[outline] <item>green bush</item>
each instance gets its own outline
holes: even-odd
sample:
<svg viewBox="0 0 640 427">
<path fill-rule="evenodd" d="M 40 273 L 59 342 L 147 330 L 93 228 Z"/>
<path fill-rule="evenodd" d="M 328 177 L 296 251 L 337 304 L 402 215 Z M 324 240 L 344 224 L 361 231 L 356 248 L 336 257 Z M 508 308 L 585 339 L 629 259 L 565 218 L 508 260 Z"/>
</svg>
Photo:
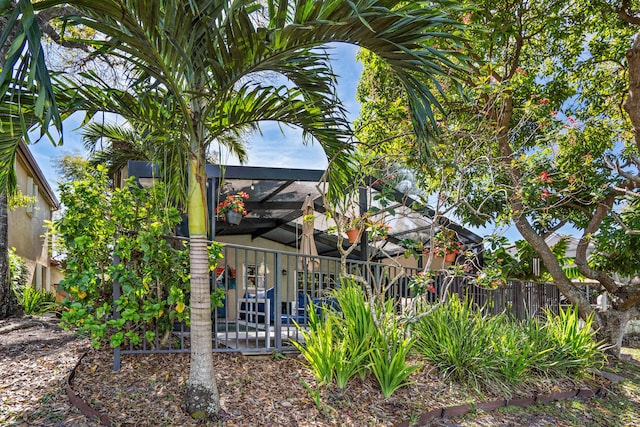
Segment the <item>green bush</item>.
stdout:
<svg viewBox="0 0 640 427">
<path fill-rule="evenodd" d="M 428 358 L 431 363 L 448 379 L 459 382 L 468 384 L 476 389 L 480 389 L 492 383 L 501 384 L 501 377 L 500 373 L 501 363 L 490 350 L 493 346 L 496 337 L 503 321 L 503 316 L 492 318 L 482 315 L 479 311 L 475 311 L 469 301 L 461 301 L 455 294 L 429 315 L 423 317 L 414 324 L 412 331 L 415 337 L 417 350 Z"/>
<path fill-rule="evenodd" d="M 15 253 L 15 248 L 10 248 L 9 253 L 9 276 L 11 284 L 11 288 L 16 292 L 20 292 L 27 284 L 28 270 L 26 264 L 22 258 Z"/>
<path fill-rule="evenodd" d="M 130 178 L 122 189 L 111 190 L 105 167 L 98 166 L 96 170 L 60 186 L 61 200 L 66 209 L 63 217 L 54 223 L 53 230 L 66 258 L 65 278 L 59 286 L 70 295 L 63 303 L 66 309 L 62 314 L 63 325 L 89 335 L 95 348 L 107 343 L 114 347 L 124 344 L 139 345 L 146 339 L 149 348 L 170 346 L 170 333 L 174 322 L 188 321 L 189 263 L 188 249 L 183 241 L 174 241 L 166 238 L 181 221 L 180 211 L 166 204 L 168 197 L 163 184 L 159 182 L 147 190 L 136 185 L 134 178 Z M 216 263 L 221 253 L 219 244 L 210 246 L 210 262 Z M 113 301 L 114 281 L 119 285 L 120 297 Z M 116 255 L 120 262 L 114 263 Z"/>
<path fill-rule="evenodd" d="M 408 364 L 407 357 L 414 344 L 414 340 L 410 337 L 405 336 L 404 329 L 398 324 L 398 320 L 394 312 L 393 300 L 388 302 L 380 307 L 380 317 L 382 321 L 381 327 L 377 331 L 376 345 L 371 348 L 370 363 L 371 369 L 380 386 L 385 398 L 389 397 L 399 388 L 407 384 L 409 376 L 421 366 Z"/>
<path fill-rule="evenodd" d="M 544 373 L 549 372 L 557 375 L 566 374 L 576 377 L 585 376 L 590 368 L 601 368 L 605 362 L 604 350 L 606 346 L 601 342 L 596 342 L 593 327 L 593 315 L 588 316 L 584 323 L 580 320 L 577 309 L 570 306 L 565 310 L 561 308 L 557 315 L 549 310 L 545 310 L 546 315 L 545 330 L 548 341 L 547 347 L 549 351 L 545 352 L 547 356 L 541 371 Z"/>
<path fill-rule="evenodd" d="M 52 293 L 45 290 L 39 290 L 30 285 L 28 285 L 17 291 L 16 294 L 18 301 L 25 315 L 40 315 L 47 312 L 56 311 L 59 309 L 59 305 L 56 301 L 55 294 Z"/>
<path fill-rule="evenodd" d="M 407 378 L 419 367 L 408 364 L 406 359 L 414 341 L 405 337 L 402 329 L 398 326 L 391 302 L 384 305 L 372 304 L 380 321 L 380 327 L 376 326 L 371 304 L 362 290 L 353 282 L 345 282 L 333 295 L 339 305 L 339 310 L 324 308 L 321 317 L 317 315 L 318 310 L 312 303 L 309 307 L 309 330 L 300 327 L 300 332 L 304 339 L 304 344 L 293 343 L 301 352 L 315 376 L 321 384 L 331 383 L 334 379 L 339 388 L 343 388 L 353 376 L 359 374 L 364 378 L 368 372 L 372 372 L 378 381 L 384 396 L 388 397 L 396 390 L 407 383 Z"/>
<path fill-rule="evenodd" d="M 321 319 L 316 313 L 315 305 L 311 303 L 308 307 L 308 331 L 304 328 L 299 328 L 299 331 L 304 340 L 303 344 L 293 340 L 292 343 L 301 353 L 307 362 L 310 369 L 320 384 L 331 384 L 336 367 L 337 359 L 337 353 L 335 349 L 337 342 L 341 341 L 337 334 L 337 325 L 334 324 L 337 318 L 330 315 L 325 319 Z"/>
<path fill-rule="evenodd" d="M 590 317 L 582 326 L 575 309 L 560 310 L 558 316 L 548 311 L 545 323 L 535 319 L 520 321 L 511 320 L 504 315 L 492 316 L 483 315 L 468 301 L 461 302 L 455 295 L 429 315 L 420 319 L 413 327 L 417 350 L 426 356 L 446 378 L 469 385 L 478 390 L 483 389 L 508 391 L 507 385 L 514 385 L 535 378 L 572 376 L 579 377 L 589 372 L 589 368 L 600 367 L 604 361 L 603 346 L 594 340 L 595 333 L 592 329 L 592 321 Z"/>
</svg>

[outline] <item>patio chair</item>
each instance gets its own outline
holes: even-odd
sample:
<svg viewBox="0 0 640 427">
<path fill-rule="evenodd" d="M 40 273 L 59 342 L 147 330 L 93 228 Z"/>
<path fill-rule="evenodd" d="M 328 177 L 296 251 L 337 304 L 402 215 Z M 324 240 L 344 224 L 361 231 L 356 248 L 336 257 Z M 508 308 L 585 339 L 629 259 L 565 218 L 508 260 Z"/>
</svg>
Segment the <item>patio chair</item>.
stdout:
<svg viewBox="0 0 640 427">
<path fill-rule="evenodd" d="M 258 292 L 257 294 L 245 293 L 244 297 L 238 300 L 238 312 L 240 320 L 252 324 L 257 327 L 263 327 L 275 324 L 274 306 L 275 308 L 275 292 L 274 288 L 269 288 L 265 293 Z M 298 293 L 296 306 L 293 312 L 289 314 L 281 314 L 280 319 L 282 325 L 292 325 L 296 323 L 300 325 L 306 325 L 309 319 L 308 310 L 311 302 L 313 301 L 316 312 L 320 317 L 324 308 L 338 308 L 336 298 L 317 298 L 311 299 L 307 293 L 300 291 Z"/>
</svg>

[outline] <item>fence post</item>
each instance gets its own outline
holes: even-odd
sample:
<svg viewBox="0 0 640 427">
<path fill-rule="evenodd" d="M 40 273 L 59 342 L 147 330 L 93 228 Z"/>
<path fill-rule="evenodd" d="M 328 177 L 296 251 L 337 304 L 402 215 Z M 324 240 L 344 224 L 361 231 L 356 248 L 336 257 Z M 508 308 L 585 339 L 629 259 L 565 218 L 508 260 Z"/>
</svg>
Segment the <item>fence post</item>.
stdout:
<svg viewBox="0 0 640 427">
<path fill-rule="evenodd" d="M 112 287 L 113 293 L 113 317 L 115 321 L 121 316 L 117 310 L 116 302 L 120 297 L 120 289 L 118 281 L 114 279 Z M 113 351 L 114 359 L 114 372 L 119 371 L 121 363 L 121 355 L 120 346 L 116 346 Z M 120 258 L 118 254 L 114 254 L 113 259 L 113 265 L 117 267 L 120 263 Z"/>
<path fill-rule="evenodd" d="M 275 307 L 272 308 L 274 317 L 275 333 L 275 340 L 274 345 L 276 350 L 280 350 L 282 346 L 282 336 L 281 331 L 282 327 L 281 320 L 282 298 L 282 266 L 281 253 L 277 252 L 276 251 L 274 260 L 275 268 L 274 302 Z M 266 340 L 270 339 L 267 335 Z"/>
</svg>

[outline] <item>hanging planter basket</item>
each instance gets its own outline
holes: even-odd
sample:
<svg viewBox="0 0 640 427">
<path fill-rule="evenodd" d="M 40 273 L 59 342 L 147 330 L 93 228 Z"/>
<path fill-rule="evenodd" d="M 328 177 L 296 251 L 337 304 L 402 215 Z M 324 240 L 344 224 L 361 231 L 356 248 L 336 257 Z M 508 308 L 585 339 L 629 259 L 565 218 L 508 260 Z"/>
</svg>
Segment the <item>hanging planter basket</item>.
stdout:
<svg viewBox="0 0 640 427">
<path fill-rule="evenodd" d="M 242 219 L 242 214 L 234 211 L 229 211 L 225 212 L 226 222 L 231 225 L 239 225 Z"/>
<path fill-rule="evenodd" d="M 456 253 L 454 252 L 450 253 L 446 253 L 444 258 L 445 262 L 454 262 L 456 258 Z"/>
</svg>

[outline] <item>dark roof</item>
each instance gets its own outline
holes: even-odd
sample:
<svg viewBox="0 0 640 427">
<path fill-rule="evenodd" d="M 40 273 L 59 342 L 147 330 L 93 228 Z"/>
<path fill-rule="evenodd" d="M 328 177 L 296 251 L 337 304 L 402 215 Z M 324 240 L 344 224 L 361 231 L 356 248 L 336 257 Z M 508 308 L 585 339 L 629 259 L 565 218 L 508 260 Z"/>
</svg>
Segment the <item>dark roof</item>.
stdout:
<svg viewBox="0 0 640 427">
<path fill-rule="evenodd" d="M 338 257 L 337 237 L 329 234 L 328 229 L 332 222 L 326 219 L 319 186 L 325 171 L 305 169 L 207 165 L 210 193 L 208 206 L 214 206 L 227 195 L 243 191 L 250 195 L 245 205 L 248 212 L 239 225 L 230 225 L 222 221 L 215 221 L 215 210 L 211 209 L 211 215 L 215 222 L 215 236 L 248 235 L 253 239 L 260 237 L 296 248 L 301 234 L 302 214 L 302 206 L 307 195 L 311 195 L 314 202 L 315 217 L 315 240 L 319 255 Z M 432 224 L 430 216 L 434 213 L 414 210 L 411 206 L 417 201 L 400 192 L 396 192 L 395 216 L 385 215 L 385 223 L 391 226 L 389 237 L 384 243 L 386 252 L 393 254 L 405 251 L 397 244 L 400 240 L 408 238 L 428 244 L 429 235 Z M 455 230 L 464 244 L 479 244 L 482 238 L 458 224 L 447 221 L 447 227 Z M 147 162 L 129 162 L 129 174 L 141 178 L 152 178 L 152 170 Z M 377 192 L 381 189 L 372 184 L 367 191 Z M 358 248 L 353 254 L 357 257 L 361 256 Z M 211 203 L 212 194 L 215 202 Z"/>
</svg>

